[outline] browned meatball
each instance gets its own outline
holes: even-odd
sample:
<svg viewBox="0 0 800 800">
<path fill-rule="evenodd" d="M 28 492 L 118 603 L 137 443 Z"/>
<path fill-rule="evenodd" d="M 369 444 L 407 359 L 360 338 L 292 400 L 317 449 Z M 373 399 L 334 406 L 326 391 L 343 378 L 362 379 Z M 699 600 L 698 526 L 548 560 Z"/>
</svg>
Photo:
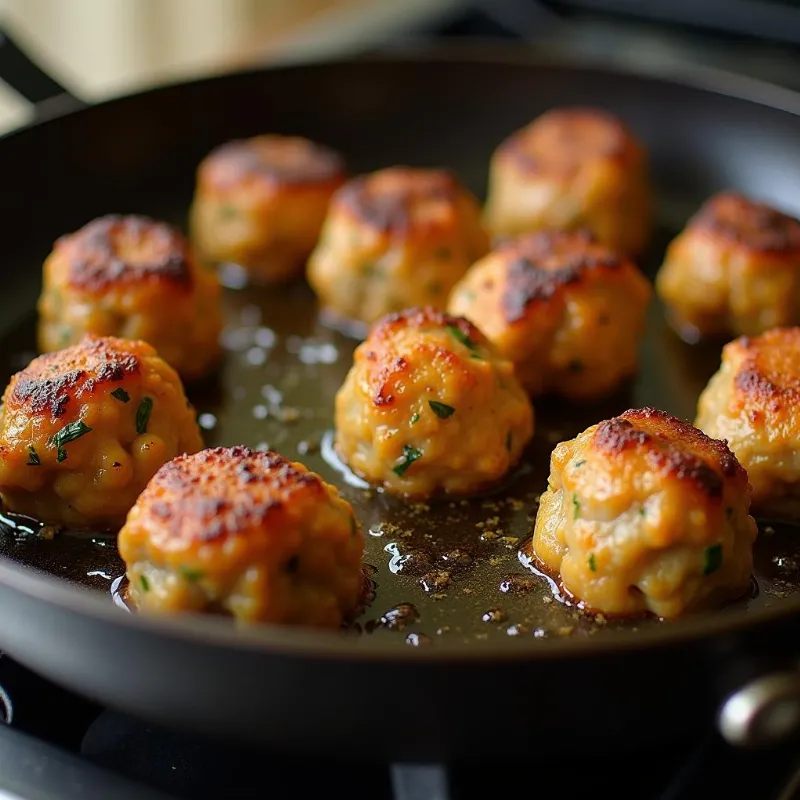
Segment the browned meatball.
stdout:
<svg viewBox="0 0 800 800">
<path fill-rule="evenodd" d="M 656 281 L 656 288 L 666 306 L 673 326 L 688 342 L 710 337 L 746 334 L 755 335 L 774 327 L 800 323 L 800 221 L 774 209 L 733 192 L 724 192 L 709 199 L 669 247 Z"/>
<path fill-rule="evenodd" d="M 643 251 L 650 234 L 652 205 L 646 153 L 633 134 L 621 121 L 605 111 L 589 108 L 559 108 L 547 112 L 514 134 L 499 146 L 492 157 L 485 219 L 492 233 L 511 236 L 542 229 L 572 230 L 583 227 L 590 229 L 599 241 L 617 250 L 636 256 Z"/>
<path fill-rule="evenodd" d="M 344 158 L 330 149 L 300 137 L 262 135 L 250 139 L 230 142 L 221 146 L 208 155 L 198 168 L 196 193 L 191 211 L 192 238 L 200 256 L 209 262 L 238 264 L 252 283 L 269 284 L 285 281 L 302 273 L 305 261 L 316 244 L 331 196 L 345 180 Z"/>
</svg>

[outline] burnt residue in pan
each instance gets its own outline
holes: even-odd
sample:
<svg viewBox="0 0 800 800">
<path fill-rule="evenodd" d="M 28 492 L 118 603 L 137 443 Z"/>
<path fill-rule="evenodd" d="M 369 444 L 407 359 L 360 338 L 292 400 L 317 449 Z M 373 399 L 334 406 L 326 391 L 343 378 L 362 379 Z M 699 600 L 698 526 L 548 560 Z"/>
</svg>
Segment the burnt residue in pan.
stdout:
<svg viewBox="0 0 800 800">
<path fill-rule="evenodd" d="M 346 478 L 332 456 L 331 439 L 333 399 L 351 363 L 355 341 L 318 322 L 313 295 L 304 284 L 277 290 L 227 290 L 224 301 L 227 324 L 222 338 L 226 356 L 218 379 L 201 387 L 188 387 L 208 446 L 240 444 L 273 449 L 302 462 L 336 485 L 355 507 L 366 533 L 365 561 L 376 590 L 374 599 L 351 628 L 364 644 L 373 639 L 393 640 L 402 646 L 433 646 L 443 638 L 482 643 L 510 637 L 517 639 L 599 635 L 608 630 L 663 624 L 654 620 L 618 621 L 588 615 L 564 602 L 554 581 L 532 570 L 520 550 L 532 532 L 539 494 L 546 488 L 550 452 L 557 442 L 574 436 L 589 425 L 634 406 L 653 405 L 691 421 L 698 394 L 719 363 L 720 346 L 690 347 L 668 329 L 661 307 L 651 305 L 639 376 L 631 386 L 603 403 L 569 409 L 559 402 L 536 402 L 537 432 L 520 468 L 496 492 L 481 497 L 408 504 Z M 119 600 L 123 568 L 112 537 L 72 534 L 37 533 L 36 523 L 24 521 L 17 531 L 9 526 L 0 538 L 0 552 L 16 560 L 106 594 L 112 603 L 112 586 Z M 756 548 L 757 592 L 717 614 L 772 604 L 800 589 L 800 538 L 794 530 L 763 524 Z M 33 356 L 35 323 L 33 316 L 3 341 L 1 369 L 4 381 Z"/>
</svg>

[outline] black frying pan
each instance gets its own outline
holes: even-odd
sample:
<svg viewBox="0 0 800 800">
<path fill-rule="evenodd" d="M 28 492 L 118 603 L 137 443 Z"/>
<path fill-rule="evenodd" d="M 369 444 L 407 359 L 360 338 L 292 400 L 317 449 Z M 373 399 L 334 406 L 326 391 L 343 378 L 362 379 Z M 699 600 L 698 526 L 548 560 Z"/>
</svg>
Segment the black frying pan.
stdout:
<svg viewBox="0 0 800 800">
<path fill-rule="evenodd" d="M 759 545 L 759 596 L 718 612 L 675 623 L 599 626 L 553 599 L 543 577 L 513 594 L 499 589 L 509 575 L 533 577 L 518 560 L 513 543 L 481 542 L 474 525 L 485 513 L 502 515 L 508 533 L 524 538 L 553 442 L 630 405 L 652 404 L 691 418 L 697 393 L 717 364 L 719 351 L 687 348 L 666 330 L 660 309 L 653 306 L 640 377 L 631 389 L 599 408 L 574 411 L 538 405 L 539 433 L 526 459 L 528 467 L 500 496 L 410 517 L 400 505 L 347 486 L 313 448 L 302 460 L 341 485 L 370 529 L 389 519 L 413 532 L 393 542 L 398 553 L 436 561 L 447 547 L 464 547 L 472 562 L 438 601 L 425 592 L 412 569 L 390 572 L 392 533 L 368 537 L 367 561 L 377 566 L 377 598 L 363 618 L 360 637 L 270 628 L 240 632 L 219 618 L 149 619 L 127 613 L 111 602 L 108 580 L 122 571 L 112 548 L 67 536 L 48 542 L 5 535 L 0 562 L 0 642 L 15 658 L 46 676 L 106 704 L 162 722 L 256 745 L 406 760 L 531 752 L 531 747 L 595 749 L 677 737 L 708 724 L 722 708 L 722 728 L 732 742 L 774 741 L 797 726 L 800 680 L 794 666 L 800 647 L 800 580 L 791 530 L 763 536 Z M 456 50 L 365 58 L 321 65 L 254 71 L 158 89 L 58 116 L 70 99 L 48 80 L 20 71 L 30 98 L 49 102 L 50 117 L 0 140 L 0 201 L 3 222 L 2 365 L 7 375 L 32 348 L 33 309 L 42 261 L 56 237 L 105 212 L 140 212 L 182 222 L 191 196 L 194 168 L 210 148 L 227 139 L 268 131 L 303 134 L 343 150 L 354 173 L 396 163 L 452 167 L 475 192 L 483 191 L 489 153 L 506 135 L 552 105 L 597 104 L 622 116 L 650 148 L 661 213 L 660 245 L 710 193 L 729 186 L 800 211 L 800 97 L 779 89 L 705 70 L 685 80 L 669 80 L 574 64 L 543 62 L 523 50 Z M 218 385 L 192 396 L 200 410 L 218 416 L 208 442 L 257 444 L 263 439 L 289 455 L 330 425 L 330 404 L 354 345 L 318 325 L 310 292 L 300 284 L 279 292 L 228 292 L 225 302 L 228 325 L 268 324 L 283 342 L 261 366 L 231 345 Z M 283 381 L 293 370 L 299 377 L 285 391 L 293 404 L 322 412 L 292 430 L 254 419 L 250 411 L 263 384 Z M 290 334 L 337 347 L 338 361 L 299 366 Z M 417 604 L 421 618 L 400 632 L 380 623 L 381 614 L 403 599 Z M 482 622 L 483 612 L 501 606 L 507 622 Z M 430 646 L 407 646 L 407 635 L 414 632 L 432 638 Z M 522 511 L 503 504 L 510 494 L 521 501 Z"/>
</svg>

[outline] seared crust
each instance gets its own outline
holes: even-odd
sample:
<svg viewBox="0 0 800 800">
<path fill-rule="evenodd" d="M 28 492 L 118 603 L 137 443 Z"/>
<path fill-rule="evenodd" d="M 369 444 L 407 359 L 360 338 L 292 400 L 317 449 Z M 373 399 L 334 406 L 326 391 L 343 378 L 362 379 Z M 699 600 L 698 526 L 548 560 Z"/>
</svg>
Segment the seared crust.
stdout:
<svg viewBox="0 0 800 800">
<path fill-rule="evenodd" d="M 699 398 L 696 424 L 710 435 L 726 439 L 748 473 L 753 489 L 753 505 L 761 513 L 794 518 L 800 514 L 800 368 L 800 327 L 770 330 L 758 337 L 741 337 L 727 344 L 723 349 L 721 366 Z"/>
<path fill-rule="evenodd" d="M 25 369 L 13 376 L 4 401 L 9 410 L 38 414 L 48 410 L 53 420 L 64 415 L 70 403 L 81 402 L 84 395 L 90 395 L 110 384 L 120 383 L 127 376 L 140 371 L 140 355 L 155 356 L 154 348 L 141 342 L 132 342 L 110 337 L 98 337 L 87 335 L 79 344 L 67 350 L 46 354 L 35 359 Z"/>
<path fill-rule="evenodd" d="M 504 355 L 514 361 L 521 381 L 532 395 L 554 392 L 576 400 L 594 399 L 612 391 L 636 369 L 638 342 L 644 328 L 644 315 L 653 290 L 632 261 L 599 243 L 587 230 L 568 232 L 542 231 L 522 236 L 503 245 L 473 265 L 452 292 L 448 307 L 451 312 L 469 317 Z"/>
<path fill-rule="evenodd" d="M 649 237 L 652 204 L 646 152 L 626 125 L 609 113 L 592 108 L 562 108 L 549 111 L 512 135 L 498 147 L 492 157 L 485 217 L 487 225 L 496 236 L 513 236 L 545 229 L 570 230 L 588 228 L 603 244 L 631 255 L 641 255 Z"/>
<path fill-rule="evenodd" d="M 702 234 L 723 240 L 727 243 L 758 252 L 800 254 L 800 221 L 765 204 L 752 201 L 739 193 L 723 192 L 709 199 L 690 221 L 685 230 Z"/>
<path fill-rule="evenodd" d="M 450 290 L 472 262 L 488 250 L 488 238 L 480 222 L 480 210 L 477 200 L 447 170 L 417 169 L 399 166 L 381 170 L 349 181 L 332 198 L 321 239 L 309 262 L 309 281 L 316 292 L 326 314 L 371 324 L 387 314 L 407 308 L 427 306 L 444 308 Z"/>
<path fill-rule="evenodd" d="M 361 603 L 364 584 L 361 561 L 365 539 L 352 509 L 335 488 L 301 465 L 276 454 L 239 446 L 213 449 L 175 459 L 159 469 L 131 510 L 118 539 L 119 551 L 126 563 L 130 597 L 140 610 L 161 613 L 193 611 L 231 615 L 240 623 L 267 622 L 337 628 Z"/>
<path fill-rule="evenodd" d="M 193 283 L 193 272 L 190 266 L 188 243 L 180 233 L 170 225 L 142 216 L 107 215 L 92 221 L 76 232 L 60 237 L 54 247 L 54 255 L 68 263 L 68 281 L 71 286 L 84 292 L 101 293 L 111 285 L 123 284 L 128 285 L 152 281 L 158 281 L 184 291 L 190 291 Z"/>
<path fill-rule="evenodd" d="M 422 498 L 442 493 L 470 494 L 494 483 L 517 463 L 533 432 L 533 411 L 509 361 L 502 359 L 481 332 L 470 321 L 430 308 L 408 310 L 388 316 L 374 325 L 366 340 L 356 349 L 353 366 L 336 398 L 336 447 L 340 457 L 356 474 L 394 494 Z"/>
<path fill-rule="evenodd" d="M 633 616 L 648 612 L 670 618 L 741 596 L 749 588 L 752 569 L 752 547 L 758 530 L 749 512 L 750 487 L 746 473 L 724 441 L 715 440 L 670 414 L 652 408 L 633 409 L 587 429 L 576 438 L 559 444 L 553 451 L 547 491 L 541 496 L 532 545 L 533 555 L 544 570 L 560 580 L 566 592 L 590 610 L 621 616 Z"/>
<path fill-rule="evenodd" d="M 179 456 L 166 464 L 157 472 L 140 497 L 140 502 L 160 522 L 151 534 L 151 545 L 164 549 L 189 547 L 202 542 L 222 543 L 228 538 L 263 531 L 269 516 L 280 512 L 284 506 L 298 501 L 299 494 L 312 501 L 326 497 L 324 483 L 319 476 L 273 452 L 255 451 L 243 446 L 208 449 L 195 454 Z"/>
<path fill-rule="evenodd" d="M 656 279 L 656 287 L 667 308 L 669 319 L 679 334 L 689 341 L 733 335 L 757 335 L 773 328 L 797 324 L 800 318 L 800 222 L 786 214 L 734 192 L 723 192 L 709 199 L 670 244 Z"/>
<path fill-rule="evenodd" d="M 618 163 L 622 169 L 636 168 L 642 160 L 642 153 L 632 132 L 616 117 L 599 109 L 574 107 L 554 109 L 542 115 L 528 126 L 518 131 L 502 143 L 496 152 L 499 157 L 511 161 L 517 169 L 533 174 L 555 174 L 561 177 L 573 177 L 588 159 L 610 159 Z"/>
<path fill-rule="evenodd" d="M 216 148 L 205 159 L 199 171 L 200 179 L 207 188 L 221 191 L 244 185 L 251 185 L 261 182 L 268 183 L 270 191 L 274 191 L 276 184 L 286 187 L 332 182 L 339 186 L 345 175 L 345 165 L 343 157 L 332 149 L 304 138 L 273 135 L 261 135 L 249 139 L 231 141 Z"/>
</svg>

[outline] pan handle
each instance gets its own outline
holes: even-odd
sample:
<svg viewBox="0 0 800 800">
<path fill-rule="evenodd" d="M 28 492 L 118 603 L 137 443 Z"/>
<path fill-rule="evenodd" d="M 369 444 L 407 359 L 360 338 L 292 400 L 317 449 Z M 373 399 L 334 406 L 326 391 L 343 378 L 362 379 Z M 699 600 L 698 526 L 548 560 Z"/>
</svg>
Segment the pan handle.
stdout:
<svg viewBox="0 0 800 800">
<path fill-rule="evenodd" d="M 87 105 L 64 86 L 45 72 L 14 40 L 4 28 L 0 27 L 0 78 L 24 99 L 33 106 L 35 119 L 39 121 L 64 114 Z"/>
</svg>

